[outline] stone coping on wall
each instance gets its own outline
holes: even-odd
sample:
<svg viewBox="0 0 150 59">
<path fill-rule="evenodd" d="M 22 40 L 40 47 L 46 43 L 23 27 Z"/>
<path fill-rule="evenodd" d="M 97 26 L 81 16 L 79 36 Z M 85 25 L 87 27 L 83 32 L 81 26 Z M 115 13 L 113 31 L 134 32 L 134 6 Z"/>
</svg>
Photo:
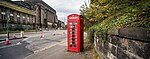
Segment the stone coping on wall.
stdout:
<svg viewBox="0 0 150 59">
<path fill-rule="evenodd" d="M 128 28 L 114 29 L 110 30 L 106 33 L 109 35 L 115 35 L 116 36 L 128 38 L 136 40 L 144 41 L 149 42 L 150 40 L 150 30 L 146 29 L 147 28 L 138 27 L 134 27 L 132 28 Z"/>
</svg>

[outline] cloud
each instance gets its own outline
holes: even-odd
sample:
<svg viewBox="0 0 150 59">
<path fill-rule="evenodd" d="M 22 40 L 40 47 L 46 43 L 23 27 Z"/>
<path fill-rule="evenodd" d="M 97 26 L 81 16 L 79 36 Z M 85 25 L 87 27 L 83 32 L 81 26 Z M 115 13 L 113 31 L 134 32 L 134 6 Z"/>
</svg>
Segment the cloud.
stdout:
<svg viewBox="0 0 150 59">
<path fill-rule="evenodd" d="M 79 14 L 80 14 L 80 10 L 79 12 L 80 7 L 84 4 L 84 0 L 42 0 L 45 2 L 49 5 L 56 10 L 59 21 L 60 20 L 64 21 L 64 18 L 66 22 L 67 17 L 66 19 L 67 15 L 74 13 Z"/>
<path fill-rule="evenodd" d="M 72 10 L 74 9 L 71 10 L 70 8 L 70 10 L 66 8 L 58 8 L 57 10 L 58 12 L 69 13 L 79 13 L 79 11 L 77 10 Z"/>
<path fill-rule="evenodd" d="M 80 7 L 84 4 L 84 2 L 90 1 L 88 0 L 43 0 L 43 1 L 53 8 L 54 9 L 55 9 L 57 13 L 58 19 L 64 21 L 65 20 L 66 22 L 67 17 L 66 19 L 67 15 L 75 13 L 76 14 L 80 14 L 80 10 L 79 12 Z M 12 0 L 15 1 L 19 1 L 17 0 Z"/>
</svg>

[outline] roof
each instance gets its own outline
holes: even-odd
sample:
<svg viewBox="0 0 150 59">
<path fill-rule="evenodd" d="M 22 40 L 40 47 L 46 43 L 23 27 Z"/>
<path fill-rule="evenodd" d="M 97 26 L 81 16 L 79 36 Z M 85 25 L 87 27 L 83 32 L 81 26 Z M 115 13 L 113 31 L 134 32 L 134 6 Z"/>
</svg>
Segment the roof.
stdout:
<svg viewBox="0 0 150 59">
<path fill-rule="evenodd" d="M 41 2 L 39 2 L 45 5 L 47 7 L 52 10 L 56 13 L 56 10 L 54 9 L 43 1 Z"/>
<path fill-rule="evenodd" d="M 32 6 L 40 4 L 38 3 L 43 4 L 43 6 L 47 7 L 47 8 L 51 10 L 48 10 L 54 13 L 56 13 L 56 10 L 54 9 L 43 1 L 41 0 L 31 0 L 27 1 L 14 1 L 12 2 L 20 6 L 33 10 L 34 9 L 30 7 Z"/>
<path fill-rule="evenodd" d="M 36 15 L 35 11 L 22 7 L 16 5 L 9 2 L 4 1 L 0 1 L 0 6 L 3 6 L 11 9 L 25 13 L 32 15 Z"/>
</svg>

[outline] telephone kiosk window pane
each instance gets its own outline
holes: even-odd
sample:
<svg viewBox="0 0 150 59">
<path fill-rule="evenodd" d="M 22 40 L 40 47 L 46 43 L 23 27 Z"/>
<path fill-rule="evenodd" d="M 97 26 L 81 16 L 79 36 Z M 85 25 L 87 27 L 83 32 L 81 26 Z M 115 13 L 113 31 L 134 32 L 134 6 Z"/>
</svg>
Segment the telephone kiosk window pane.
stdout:
<svg viewBox="0 0 150 59">
<path fill-rule="evenodd" d="M 71 42 L 72 41 L 76 39 L 76 36 L 72 37 L 70 37 Z"/>
<path fill-rule="evenodd" d="M 76 45 L 70 45 L 70 47 L 76 47 Z"/>
<path fill-rule="evenodd" d="M 77 23 L 76 22 L 72 22 L 68 24 L 70 24 L 70 35 L 71 33 L 70 38 L 70 47 L 76 47 L 76 43 L 78 42 L 75 41 L 76 37 L 74 34 L 76 34 L 75 29 L 76 29 L 75 26 Z"/>
<path fill-rule="evenodd" d="M 68 24 L 72 25 L 76 25 L 78 23 L 74 22 L 71 22 Z"/>
<path fill-rule="evenodd" d="M 71 30 L 72 29 L 76 27 L 73 25 L 70 26 Z"/>
<path fill-rule="evenodd" d="M 72 35 L 72 37 L 75 37 L 75 35 Z"/>
<path fill-rule="evenodd" d="M 76 47 L 76 42 L 71 42 L 70 45 L 70 47 Z"/>
<path fill-rule="evenodd" d="M 72 32 L 72 34 L 75 34 L 75 32 Z"/>
<path fill-rule="evenodd" d="M 76 43 L 77 44 L 75 36 L 74 37 L 70 37 L 70 47 L 76 47 Z"/>
<path fill-rule="evenodd" d="M 72 41 L 75 41 L 75 38 L 72 38 Z"/>
<path fill-rule="evenodd" d="M 72 42 L 72 44 L 77 44 L 74 42 Z"/>
<path fill-rule="evenodd" d="M 78 32 L 70 32 L 70 36 L 75 36 L 77 33 Z"/>
<path fill-rule="evenodd" d="M 72 30 L 75 30 L 75 26 L 70 26 L 71 31 Z"/>
</svg>

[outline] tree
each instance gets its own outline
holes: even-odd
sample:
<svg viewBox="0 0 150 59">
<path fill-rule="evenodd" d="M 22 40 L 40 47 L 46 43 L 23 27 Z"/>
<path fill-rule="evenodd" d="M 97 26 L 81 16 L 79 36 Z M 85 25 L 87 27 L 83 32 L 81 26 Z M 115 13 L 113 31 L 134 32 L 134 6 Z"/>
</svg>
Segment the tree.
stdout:
<svg viewBox="0 0 150 59">
<path fill-rule="evenodd" d="M 83 5 L 81 8 L 81 13 L 84 17 L 85 19 L 85 23 L 86 27 L 85 25 L 86 30 L 90 30 L 93 29 L 97 31 L 97 32 L 106 33 L 108 29 L 109 30 L 113 28 L 117 28 L 132 27 L 142 27 L 150 29 L 150 0 L 91 0 L 90 6 L 88 9 L 87 6 Z"/>
</svg>

